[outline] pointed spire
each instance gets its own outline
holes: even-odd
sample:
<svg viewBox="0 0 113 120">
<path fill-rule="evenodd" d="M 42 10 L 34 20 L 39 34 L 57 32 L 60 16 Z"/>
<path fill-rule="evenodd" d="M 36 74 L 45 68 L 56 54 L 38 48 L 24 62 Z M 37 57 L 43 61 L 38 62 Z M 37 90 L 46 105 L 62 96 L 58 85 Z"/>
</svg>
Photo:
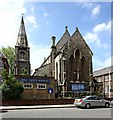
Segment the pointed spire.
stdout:
<svg viewBox="0 0 113 120">
<path fill-rule="evenodd" d="M 66 31 L 68 31 L 68 27 L 66 25 L 65 27 Z"/>
<path fill-rule="evenodd" d="M 76 27 L 76 31 L 78 31 L 78 27 Z"/>
<path fill-rule="evenodd" d="M 24 14 L 22 13 L 21 25 L 22 24 L 24 24 L 24 22 L 23 18 Z"/>
<path fill-rule="evenodd" d="M 81 36 L 82 36 L 77 26 L 76 29 L 72 36 L 78 34 Z"/>
<path fill-rule="evenodd" d="M 22 46 L 27 47 L 28 45 L 27 37 L 24 23 L 23 14 L 22 15 L 19 31 L 17 41 L 16 46 Z"/>
</svg>

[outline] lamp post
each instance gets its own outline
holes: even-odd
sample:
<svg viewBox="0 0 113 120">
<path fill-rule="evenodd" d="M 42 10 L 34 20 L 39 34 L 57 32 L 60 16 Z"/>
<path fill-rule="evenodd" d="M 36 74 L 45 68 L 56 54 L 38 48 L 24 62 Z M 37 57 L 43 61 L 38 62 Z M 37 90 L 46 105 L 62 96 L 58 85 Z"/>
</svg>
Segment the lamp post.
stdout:
<svg viewBox="0 0 113 120">
<path fill-rule="evenodd" d="M 111 88 L 111 84 L 110 83 L 111 79 L 110 74 L 110 70 L 109 72 L 109 99 L 111 96 L 110 90 Z"/>
</svg>

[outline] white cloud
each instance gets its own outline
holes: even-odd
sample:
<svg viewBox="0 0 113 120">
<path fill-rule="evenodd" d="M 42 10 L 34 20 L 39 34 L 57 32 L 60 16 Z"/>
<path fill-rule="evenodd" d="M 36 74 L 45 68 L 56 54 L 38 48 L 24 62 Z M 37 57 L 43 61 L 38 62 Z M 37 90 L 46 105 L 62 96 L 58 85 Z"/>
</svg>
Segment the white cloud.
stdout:
<svg viewBox="0 0 113 120">
<path fill-rule="evenodd" d="M 85 40 L 87 40 L 88 43 L 94 45 L 96 48 L 99 47 L 103 49 L 106 49 L 110 47 L 110 46 L 107 42 L 103 42 L 103 39 L 102 40 L 100 36 L 103 35 L 104 35 L 104 33 L 108 32 L 109 36 L 110 34 L 109 35 L 111 28 L 111 22 L 113 21 L 110 21 L 106 23 L 101 23 L 97 25 L 95 25 L 91 32 L 89 32 L 84 36 Z M 106 56 L 106 59 L 105 60 L 98 58 L 97 57 L 93 58 L 93 61 L 94 71 L 98 69 L 101 69 L 107 67 L 111 65 L 111 57 L 110 52 L 106 54 L 105 52 L 104 56 Z M 108 37 L 106 38 L 104 38 L 105 41 L 109 41 L 105 39 L 108 39 Z"/>
<path fill-rule="evenodd" d="M 102 23 L 95 25 L 92 31 L 93 32 L 88 32 L 84 37 L 86 41 L 90 44 L 91 43 L 95 43 L 96 48 L 97 47 L 100 47 L 105 48 L 105 49 L 109 47 L 110 46 L 106 43 L 102 41 L 104 40 L 100 39 L 101 34 L 105 34 L 103 33 L 106 32 L 104 33 L 109 32 L 110 34 L 111 30 L 111 23 L 112 21 L 107 22 L 109 23 Z"/>
<path fill-rule="evenodd" d="M 102 68 L 103 65 L 102 61 L 98 60 L 100 59 L 93 58 L 93 71 L 95 71 Z"/>
<path fill-rule="evenodd" d="M 94 27 L 93 31 L 96 32 L 101 32 L 105 30 L 105 28 L 106 24 L 104 23 L 100 24 L 99 24 Z"/>
<path fill-rule="evenodd" d="M 82 4 L 82 8 L 88 8 L 89 9 L 93 7 L 94 5 L 94 3 L 87 2 L 85 3 L 80 3 L 78 4 Z"/>
<path fill-rule="evenodd" d="M 104 67 L 110 66 L 111 64 L 111 57 L 107 57 L 109 58 L 105 59 L 103 66 Z"/>
<path fill-rule="evenodd" d="M 92 11 L 92 15 L 95 16 L 99 14 L 100 12 L 100 5 L 98 5 L 94 7 Z"/>
<path fill-rule="evenodd" d="M 98 35 L 96 33 L 92 33 L 90 32 L 88 33 L 84 36 L 84 37 L 87 42 L 92 43 L 99 40 Z"/>
<path fill-rule="evenodd" d="M 89 44 L 93 44 L 93 42 L 96 47 L 108 48 L 108 44 L 101 41 L 98 34 L 96 33 L 92 33 L 91 32 L 87 33 L 84 37 L 84 38 Z"/>
<path fill-rule="evenodd" d="M 100 43 L 100 39 L 97 33 L 93 33 L 92 31 L 92 33 L 90 32 L 88 33 L 87 33 L 84 37 L 86 41 L 90 44 L 91 44 L 95 43 L 93 44 L 97 47 L 103 47 L 101 46 L 105 47 L 107 47 L 105 45 L 103 46 L 101 42 Z"/>
<path fill-rule="evenodd" d="M 100 11 L 101 5 L 98 4 L 94 2 L 89 1 L 91 2 L 88 2 L 84 3 L 86 2 L 78 3 L 78 4 L 82 5 L 82 8 L 86 8 L 87 10 L 91 11 L 91 13 L 92 17 L 96 17 L 94 16 L 99 15 Z"/>
<path fill-rule="evenodd" d="M 24 13 L 24 14 L 27 13 L 27 8 L 26 10 L 25 3 L 24 4 L 23 0 L 2 0 L 4 1 L 0 3 L 0 14 L 1 18 L 0 21 L 0 25 L 1 29 L 0 30 L 0 49 L 1 47 L 5 47 L 9 46 L 14 47 L 16 43 L 19 29 L 21 20 L 21 14 Z M 30 48 L 30 57 L 31 67 L 33 70 L 40 66 L 44 59 L 45 56 L 46 58 L 48 54 L 49 56 L 50 49 L 49 47 L 43 46 L 38 46 L 34 44 L 30 43 L 29 38 L 30 38 L 30 34 L 27 33 L 27 36 Z M 35 16 L 31 15 L 32 16 L 28 16 L 26 17 L 25 15 L 24 19 L 26 27 L 30 24 L 34 25 L 33 26 L 33 27 L 37 27 L 37 22 Z M 32 8 L 31 6 L 31 12 L 33 15 L 34 10 L 33 6 Z"/>
<path fill-rule="evenodd" d="M 50 52 L 50 46 L 45 46 L 35 45 L 31 43 L 29 43 L 31 55 L 30 53 L 30 61 L 32 61 L 31 65 L 32 63 L 31 68 L 33 71 L 33 73 L 35 69 L 39 67 L 40 67 L 40 66 L 43 62 L 44 61 L 44 57 L 48 58 L 47 57 L 49 56 Z"/>
<path fill-rule="evenodd" d="M 104 68 L 109 67 L 107 66 L 111 66 L 111 57 L 112 56 L 108 57 L 103 61 L 96 58 L 93 59 L 93 64 L 94 62 L 93 66 L 94 64 L 94 71 Z"/>
<path fill-rule="evenodd" d="M 34 7 L 32 5 L 31 10 L 31 12 L 34 13 Z"/>
<path fill-rule="evenodd" d="M 113 21 L 113 20 L 112 20 L 108 22 L 105 29 L 108 30 L 112 35 L 111 28 L 112 30 Z"/>
<path fill-rule="evenodd" d="M 47 17 L 49 15 L 45 12 L 44 11 L 44 16 Z"/>
<path fill-rule="evenodd" d="M 49 25 L 49 23 L 50 22 L 46 21 L 46 24 Z"/>
<path fill-rule="evenodd" d="M 109 23 L 104 23 L 98 24 L 94 27 L 93 31 L 96 33 L 99 32 L 103 32 L 105 30 L 110 31 L 111 29 L 111 21 L 107 22 Z"/>
<path fill-rule="evenodd" d="M 21 14 L 24 13 L 24 15 L 27 11 L 26 7 L 23 5 L 25 5 L 23 1 L 24 0 L 3 0 L 0 4 L 0 17 L 1 15 L 0 24 L 0 28 L 1 26 L 0 33 L 0 49 L 1 47 L 5 47 L 9 46 L 14 47 L 16 43 L 17 39 L 17 37 L 20 25 L 21 19 Z M 42 62 L 43 61 L 41 57 L 46 55 L 48 50 L 47 51 L 47 46 L 44 50 L 43 47 L 35 47 L 35 45 L 33 45 L 29 44 L 29 45 L 31 48 L 30 54 L 31 56 L 30 55 L 31 61 L 31 65 L 32 69 L 35 69 L 37 64 L 38 67 L 38 64 Z M 29 23 L 33 24 L 33 27 L 37 27 L 36 18 L 35 20 L 34 16 L 28 16 L 28 19 L 27 17 L 26 21 L 24 17 L 25 24 L 26 22 L 27 19 L 27 22 L 29 21 Z M 27 34 L 28 39 L 29 38 L 29 34 Z M 33 13 L 33 9 L 32 7 L 32 11 Z M 36 50 L 37 52 L 37 53 L 35 52 Z M 34 59 L 35 58 L 37 59 Z"/>
<path fill-rule="evenodd" d="M 26 19 L 28 22 L 32 24 L 35 29 L 36 27 L 37 29 L 38 25 L 36 21 L 36 18 L 33 16 L 28 16 Z"/>
<path fill-rule="evenodd" d="M 25 9 L 23 0 L 17 0 L 19 1 L 11 0 L 2 0 L 0 3 L 0 17 L 1 15 L 0 24 L 0 28 L 1 26 L 0 33 L 0 47 L 4 46 L 3 47 L 10 45 L 9 46 L 15 47 L 14 46 L 15 43 L 16 45 L 16 41 L 19 28 L 20 22 L 20 17 L 21 13 L 26 13 L 26 7 Z"/>
</svg>

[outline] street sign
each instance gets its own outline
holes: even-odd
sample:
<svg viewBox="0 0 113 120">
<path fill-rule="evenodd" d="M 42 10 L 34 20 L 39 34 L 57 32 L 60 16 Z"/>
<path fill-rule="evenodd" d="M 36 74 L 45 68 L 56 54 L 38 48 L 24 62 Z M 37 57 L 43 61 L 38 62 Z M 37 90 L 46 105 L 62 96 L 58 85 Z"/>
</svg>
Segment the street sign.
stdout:
<svg viewBox="0 0 113 120">
<path fill-rule="evenodd" d="M 41 83 L 50 83 L 50 80 L 48 79 L 44 79 L 32 78 L 18 78 L 19 81 L 24 82 L 28 82 Z"/>
<path fill-rule="evenodd" d="M 85 88 L 85 84 L 83 83 L 72 83 L 74 84 L 70 84 L 70 88 L 71 86 L 70 90 L 76 92 L 83 92 Z"/>
<path fill-rule="evenodd" d="M 48 88 L 48 93 L 51 94 L 53 93 L 53 88 Z"/>
</svg>

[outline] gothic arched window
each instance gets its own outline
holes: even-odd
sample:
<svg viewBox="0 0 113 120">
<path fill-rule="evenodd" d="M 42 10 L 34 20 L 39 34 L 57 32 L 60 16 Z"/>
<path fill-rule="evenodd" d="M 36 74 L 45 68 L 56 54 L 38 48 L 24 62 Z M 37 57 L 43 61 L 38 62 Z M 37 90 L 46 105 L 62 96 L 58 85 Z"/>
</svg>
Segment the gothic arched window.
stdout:
<svg viewBox="0 0 113 120">
<path fill-rule="evenodd" d="M 23 60 L 25 59 L 25 52 L 24 51 L 20 51 L 20 59 Z"/>
<path fill-rule="evenodd" d="M 80 52 L 78 48 L 75 53 L 75 78 L 76 80 L 80 80 Z"/>
<path fill-rule="evenodd" d="M 85 67 L 86 61 L 84 55 L 81 59 L 81 76 L 82 74 L 81 78 L 84 82 L 85 80 L 85 70 L 86 72 Z"/>
<path fill-rule="evenodd" d="M 74 81 L 74 56 L 72 54 L 70 57 L 70 73 L 71 81 Z"/>
</svg>

